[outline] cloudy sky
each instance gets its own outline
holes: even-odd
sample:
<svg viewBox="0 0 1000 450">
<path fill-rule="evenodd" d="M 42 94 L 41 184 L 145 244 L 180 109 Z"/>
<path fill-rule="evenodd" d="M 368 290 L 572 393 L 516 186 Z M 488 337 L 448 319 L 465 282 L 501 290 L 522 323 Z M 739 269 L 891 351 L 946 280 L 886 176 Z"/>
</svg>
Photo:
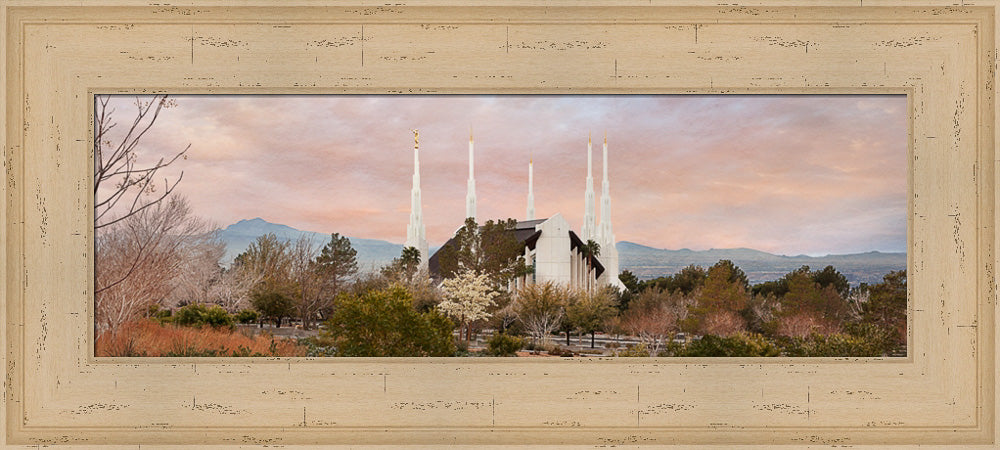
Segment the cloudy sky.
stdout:
<svg viewBox="0 0 1000 450">
<path fill-rule="evenodd" d="M 177 190 L 189 199 L 195 213 L 222 227 L 254 216 L 300 229 L 402 243 L 406 238 L 413 167 L 413 128 L 419 129 L 423 204 L 428 242 L 441 245 L 462 223 L 465 207 L 469 128 L 474 131 L 479 219 L 525 217 L 528 160 L 533 157 L 537 218 L 560 213 L 578 230 L 583 216 L 588 132 L 594 135 L 594 189 L 599 206 L 601 175 L 601 141 L 607 132 L 613 225 L 617 240 L 670 249 L 751 248 L 787 255 L 906 250 L 906 96 L 175 96 L 178 105 L 163 111 L 154 128 L 144 137 L 140 156 L 150 162 L 191 145 L 187 156 L 161 175 L 172 179 L 181 169 L 185 175 Z M 134 96 L 113 99 L 121 129 L 134 115 Z"/>
</svg>

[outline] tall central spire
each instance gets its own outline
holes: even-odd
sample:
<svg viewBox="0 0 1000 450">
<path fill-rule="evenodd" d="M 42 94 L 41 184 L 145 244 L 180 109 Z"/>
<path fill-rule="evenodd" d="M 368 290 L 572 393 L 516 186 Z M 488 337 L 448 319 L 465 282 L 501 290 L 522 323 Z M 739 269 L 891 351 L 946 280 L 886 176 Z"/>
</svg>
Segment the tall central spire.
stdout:
<svg viewBox="0 0 1000 450">
<path fill-rule="evenodd" d="M 592 164 L 592 142 L 591 137 L 588 133 L 587 162 L 587 172 L 585 198 L 585 210 L 581 234 L 582 241 L 594 240 L 596 236 L 595 221 L 595 193 L 593 187 Z"/>
<path fill-rule="evenodd" d="M 466 217 L 476 219 L 476 196 L 475 189 L 474 166 L 474 145 L 472 132 L 472 128 L 470 126 L 469 145 L 469 172 L 467 186 L 466 213 Z"/>
<path fill-rule="evenodd" d="M 529 177 L 528 190 L 527 203 L 526 220 L 535 220 L 535 209 L 533 191 L 533 161 L 529 157 Z"/>
<path fill-rule="evenodd" d="M 601 208 L 601 216 L 598 234 L 598 242 L 600 243 L 602 252 L 610 249 L 609 247 L 614 245 L 614 235 L 612 230 L 610 210 L 610 188 L 608 172 L 608 155 L 607 136 L 605 133 L 603 145 L 602 185 Z"/>
<path fill-rule="evenodd" d="M 605 272 L 601 276 L 602 282 L 624 288 L 623 284 L 619 279 L 619 256 L 615 244 L 615 236 L 612 228 L 610 204 L 610 187 L 608 171 L 608 155 L 607 136 L 605 132 L 603 147 L 603 162 L 601 208 L 601 217 L 597 241 L 600 247 L 600 259 L 605 267 Z"/>
<path fill-rule="evenodd" d="M 412 247 L 417 248 L 420 252 L 420 262 L 419 267 L 422 271 L 427 269 L 428 265 L 428 244 L 425 237 L 425 229 L 422 219 L 422 206 L 420 186 L 419 157 L 419 131 L 415 129 L 411 131 L 414 133 L 414 173 L 412 178 L 411 201 L 411 208 L 410 221 L 407 230 L 407 239 L 404 247 Z"/>
</svg>

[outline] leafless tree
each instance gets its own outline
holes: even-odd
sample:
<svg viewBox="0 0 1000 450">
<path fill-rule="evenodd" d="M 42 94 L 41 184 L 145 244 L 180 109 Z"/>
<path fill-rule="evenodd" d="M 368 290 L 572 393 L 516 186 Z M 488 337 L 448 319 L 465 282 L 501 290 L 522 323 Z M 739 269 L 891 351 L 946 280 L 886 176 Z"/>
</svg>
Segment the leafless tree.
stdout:
<svg viewBox="0 0 1000 450">
<path fill-rule="evenodd" d="M 166 306 L 174 306 L 180 303 L 216 303 L 222 305 L 216 286 L 222 282 L 223 270 L 221 261 L 225 253 L 225 245 L 213 232 L 197 236 L 187 236 L 188 243 L 182 248 L 183 260 L 178 274 L 173 279 L 174 289 Z M 212 228 L 206 225 L 202 228 Z"/>
<path fill-rule="evenodd" d="M 314 261 L 318 253 L 318 247 L 307 234 L 303 234 L 289 246 L 289 252 L 290 264 L 289 269 L 292 280 L 297 286 L 296 308 L 301 319 L 303 328 L 309 330 L 319 311 L 327 306 L 332 302 L 332 298 L 326 295 L 326 284 L 321 277 Z"/>
<path fill-rule="evenodd" d="M 526 285 L 516 293 L 514 301 L 514 312 L 531 335 L 534 342 L 539 342 L 543 345 L 547 345 L 552 332 L 558 328 L 565 313 L 565 307 L 569 300 L 574 294 L 569 287 L 550 282 Z"/>
<path fill-rule="evenodd" d="M 95 109 L 95 134 L 93 144 L 95 169 L 93 189 L 95 201 L 94 212 L 95 239 L 100 240 L 105 230 L 130 220 L 148 209 L 158 205 L 172 193 L 182 178 L 182 172 L 172 184 L 164 178 L 164 189 L 158 193 L 154 183 L 158 171 L 185 156 L 190 145 L 169 159 L 161 158 L 157 163 L 147 166 L 140 165 L 138 152 L 141 139 L 153 126 L 163 109 L 173 106 L 174 102 L 165 95 L 155 95 L 144 101 L 140 96 L 135 99 L 136 112 L 128 129 L 121 133 L 112 132 L 118 123 L 114 121 L 115 109 L 110 106 L 111 96 L 96 96 Z M 108 254 L 110 247 L 97 245 L 95 253 L 96 265 L 98 269 L 112 266 L 125 269 L 115 271 L 116 277 L 98 273 L 95 285 L 95 296 L 100 296 L 104 291 L 115 288 L 139 270 L 140 266 L 149 259 L 145 252 L 155 246 L 156 236 L 150 235 L 145 237 L 149 242 L 131 242 L 127 260 L 122 260 L 123 254 Z M 132 222 L 143 222 L 146 218 L 139 218 Z M 104 239 L 112 239 L 108 234 Z"/>
<path fill-rule="evenodd" d="M 179 275 L 193 238 L 196 241 L 207 232 L 205 223 L 191 215 L 189 206 L 184 198 L 172 194 L 167 199 L 135 213 L 111 226 L 101 228 L 96 235 L 96 270 L 97 286 L 104 286 L 95 295 L 97 331 L 114 330 L 123 323 L 133 320 L 145 313 L 149 307 L 160 302 L 171 293 L 175 277 Z"/>
<path fill-rule="evenodd" d="M 673 293 L 660 289 L 651 288 L 641 292 L 638 297 L 631 302 L 627 311 L 622 316 L 622 328 L 627 332 L 637 337 L 646 347 L 649 351 L 651 356 L 656 356 L 665 344 L 667 340 L 679 330 L 679 322 L 687 318 L 689 307 L 695 304 L 694 296 L 686 296 L 678 291 Z"/>
<path fill-rule="evenodd" d="M 262 274 L 246 270 L 241 270 L 237 267 L 227 268 L 222 269 L 217 281 L 212 287 L 211 297 L 228 312 L 233 313 L 249 307 L 249 298 L 251 290 L 256 284 L 262 280 Z"/>
<path fill-rule="evenodd" d="M 726 310 L 721 310 L 708 313 L 703 320 L 701 330 L 702 334 L 709 334 L 719 336 L 729 336 L 746 331 L 746 321 L 738 314 L 734 312 Z"/>
<path fill-rule="evenodd" d="M 95 104 L 95 133 L 93 146 L 95 167 L 94 185 L 95 203 L 95 228 L 110 226 L 160 202 L 171 194 L 182 178 L 183 172 L 172 183 L 164 178 L 164 190 L 156 193 L 156 175 L 159 170 L 186 156 L 190 143 L 181 151 L 169 158 L 161 158 L 153 165 L 141 166 L 139 162 L 140 141 L 154 125 L 162 110 L 177 105 L 166 95 L 155 95 L 148 99 L 136 97 L 135 102 L 136 111 L 128 130 L 117 134 L 112 131 L 118 124 L 114 119 L 115 109 L 109 105 L 112 97 L 107 95 L 98 95 Z M 101 188 L 110 189 L 108 194 L 102 196 Z"/>
</svg>

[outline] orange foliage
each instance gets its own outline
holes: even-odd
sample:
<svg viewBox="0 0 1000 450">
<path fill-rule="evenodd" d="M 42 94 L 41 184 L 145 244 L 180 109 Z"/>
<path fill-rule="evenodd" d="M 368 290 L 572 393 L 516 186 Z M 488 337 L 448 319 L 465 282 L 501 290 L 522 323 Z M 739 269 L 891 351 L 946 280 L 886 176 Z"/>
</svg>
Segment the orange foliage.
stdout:
<svg viewBox="0 0 1000 450">
<path fill-rule="evenodd" d="M 804 338 L 814 333 L 822 335 L 831 335 L 841 332 L 840 327 L 833 322 L 820 319 L 817 314 L 806 312 L 801 312 L 796 314 L 779 318 L 777 334 L 790 337 L 797 337 Z"/>
<path fill-rule="evenodd" d="M 736 313 L 728 310 L 710 312 L 705 318 L 701 326 L 701 330 L 703 334 L 708 334 L 727 337 L 742 332 L 746 332 L 746 321 Z"/>
<path fill-rule="evenodd" d="M 294 356 L 304 356 L 306 349 L 290 339 L 276 339 L 267 335 L 260 335 L 252 337 L 225 328 L 221 329 L 185 327 L 170 325 L 161 325 L 149 319 L 141 319 L 124 324 L 114 332 L 107 331 L 98 336 L 96 346 L 96 356 Z"/>
</svg>

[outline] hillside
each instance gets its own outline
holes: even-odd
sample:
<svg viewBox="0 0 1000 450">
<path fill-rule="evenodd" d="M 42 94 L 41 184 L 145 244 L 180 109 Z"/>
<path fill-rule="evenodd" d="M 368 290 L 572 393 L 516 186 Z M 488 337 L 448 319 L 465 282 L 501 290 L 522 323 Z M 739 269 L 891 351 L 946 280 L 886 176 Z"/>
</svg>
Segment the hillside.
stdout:
<svg viewBox="0 0 1000 450">
<path fill-rule="evenodd" d="M 218 236 L 226 245 L 226 254 L 224 259 L 227 264 L 233 260 L 238 254 L 246 250 L 250 243 L 258 237 L 272 232 L 279 238 L 286 240 L 295 240 L 304 234 L 310 238 L 318 247 L 327 244 L 331 234 L 299 230 L 282 224 L 271 223 L 260 218 L 242 220 L 223 229 L 217 230 Z M 349 237 L 352 245 L 357 252 L 358 263 L 361 270 L 384 265 L 400 255 L 403 245 L 380 240 Z"/>
<path fill-rule="evenodd" d="M 832 255 L 814 257 L 803 255 L 792 256 L 778 255 L 747 248 L 717 249 L 694 251 L 689 249 L 671 250 L 654 248 L 626 241 L 615 244 L 619 254 L 620 266 L 622 270 L 630 270 L 641 279 L 649 279 L 672 274 L 691 264 L 707 267 L 723 259 L 731 260 L 746 273 L 751 283 L 772 280 L 804 265 L 808 265 L 813 269 L 821 269 L 830 264 L 846 276 L 851 283 L 865 282 L 870 283 L 881 281 L 883 275 L 894 270 L 906 269 L 906 253 L 887 253 L 874 251 L 865 253 Z"/>
<path fill-rule="evenodd" d="M 625 241 L 616 243 L 622 270 L 630 270 L 643 280 L 672 274 L 691 264 L 707 267 L 723 259 L 729 259 L 744 270 L 752 283 L 775 279 L 805 264 L 816 270 L 831 265 L 845 275 L 852 284 L 860 282 L 874 283 L 880 281 L 883 275 L 893 270 L 900 270 L 906 268 L 906 254 L 874 252 L 813 257 L 804 255 L 793 256 L 777 255 L 753 249 L 743 248 L 696 251 L 688 249 L 672 250 L 655 248 Z M 305 234 L 320 246 L 329 241 L 329 234 L 295 229 L 287 225 L 272 223 L 260 218 L 242 220 L 216 232 L 226 246 L 225 263 L 229 263 L 257 237 L 271 232 L 281 239 L 294 240 Z M 349 237 L 358 254 L 359 268 L 363 270 L 379 267 L 398 257 L 403 245 L 380 240 Z M 438 247 L 431 247 L 431 254 L 436 251 Z"/>
</svg>

